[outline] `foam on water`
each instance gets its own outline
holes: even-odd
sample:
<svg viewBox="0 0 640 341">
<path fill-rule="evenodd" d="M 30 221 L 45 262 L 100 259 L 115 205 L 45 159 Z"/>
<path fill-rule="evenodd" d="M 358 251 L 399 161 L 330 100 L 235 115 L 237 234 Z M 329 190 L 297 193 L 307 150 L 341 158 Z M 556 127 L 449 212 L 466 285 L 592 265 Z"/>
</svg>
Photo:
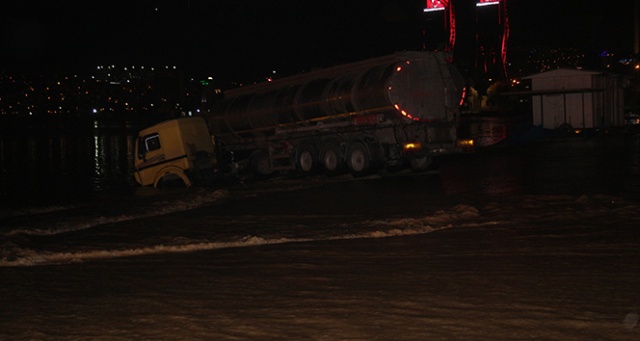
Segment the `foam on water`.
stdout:
<svg viewBox="0 0 640 341">
<path fill-rule="evenodd" d="M 26 216 L 48 213 L 57 212 L 68 210 L 75 208 L 78 205 L 50 205 L 52 206 L 32 207 L 22 208 L 18 209 L 14 209 L 0 208 L 0 219 L 15 217 Z"/>
<path fill-rule="evenodd" d="M 13 236 L 22 234 L 46 236 L 88 229 L 106 224 L 110 224 L 180 212 L 208 206 L 230 199 L 236 200 L 272 192 L 292 191 L 322 185 L 321 179 L 287 180 L 286 183 L 277 182 L 281 179 L 273 179 L 280 185 L 271 188 L 261 189 L 254 186 L 231 191 L 227 189 L 219 189 L 212 191 L 205 189 L 200 190 L 196 193 L 188 192 L 178 192 L 178 194 L 168 194 L 166 199 L 161 199 L 163 194 L 155 189 L 141 188 L 141 196 L 119 210 L 126 213 L 113 214 L 95 214 L 80 216 L 76 216 L 73 211 L 77 209 L 82 209 L 83 205 L 55 205 L 43 207 L 30 207 L 17 210 L 0 210 L 0 219 L 6 219 L 28 217 L 30 221 L 38 222 L 18 225 L 7 224 L 4 226 L 0 225 L 0 236 Z M 49 219 L 49 214 L 59 214 L 53 219 Z M 348 181 L 339 178 L 332 181 Z M 110 201 L 106 206 L 113 205 Z"/>
<path fill-rule="evenodd" d="M 40 243 L 40 249 L 25 241 L 29 238 L 53 238 L 59 234 L 85 230 L 92 236 L 91 228 L 137 219 L 193 209 L 210 205 L 228 197 L 228 191 L 221 190 L 210 193 L 203 193 L 184 199 L 166 200 L 120 215 L 86 218 L 70 218 L 56 225 L 44 226 L 15 227 L 0 236 L 0 266 L 4 267 L 70 263 L 106 259 L 170 253 L 177 253 L 291 243 L 390 237 L 426 234 L 443 229 L 507 224 L 514 226 L 532 224 L 553 224 L 557 222 L 579 221 L 598 226 L 598 221 L 605 220 L 609 223 L 616 221 L 627 224 L 634 220 L 640 222 L 638 203 L 624 201 L 618 198 L 609 196 L 568 196 L 564 195 L 538 196 L 526 196 L 489 202 L 480 208 L 465 203 L 428 213 L 421 216 L 392 217 L 385 219 L 356 220 L 351 216 L 309 216 L 305 215 L 222 217 L 212 225 L 210 220 L 195 221 L 187 230 L 176 229 L 169 225 L 160 230 L 156 229 L 151 232 L 141 232 L 143 237 L 114 240 L 109 239 L 110 229 L 95 229 L 100 238 L 82 237 L 82 241 L 69 245 L 44 244 Z M 597 229 L 579 229 L 571 235 L 602 233 Z M 248 192 L 242 196 L 256 195 Z"/>
<path fill-rule="evenodd" d="M 432 215 L 416 218 L 399 218 L 384 220 L 368 220 L 352 224 L 360 232 L 352 232 L 346 231 L 338 233 L 329 233 L 322 231 L 311 237 L 297 237 L 293 235 L 277 235 L 278 231 L 270 231 L 271 235 L 267 236 L 252 235 L 229 237 L 225 240 L 216 241 L 200 240 L 184 238 L 174 238 L 171 243 L 167 243 L 152 245 L 140 245 L 136 247 L 120 249 L 116 246 L 112 249 L 94 249 L 63 252 L 50 252 L 36 251 L 23 248 L 11 243 L 0 246 L 0 267 L 28 266 L 54 264 L 63 264 L 96 260 L 170 253 L 179 253 L 280 244 L 338 240 L 393 237 L 425 234 L 448 228 L 475 226 L 495 223 L 491 222 L 480 223 L 475 220 L 481 216 L 476 208 L 466 205 L 459 205 L 450 209 L 438 211 Z"/>
<path fill-rule="evenodd" d="M 21 234 L 46 236 L 88 229 L 98 226 L 107 224 L 123 222 L 131 220 L 156 216 L 185 211 L 209 205 L 220 201 L 227 198 L 230 194 L 225 190 L 219 190 L 213 192 L 200 194 L 177 200 L 168 200 L 157 202 L 149 206 L 141 207 L 132 209 L 130 213 L 115 215 L 84 217 L 79 218 L 69 217 L 46 226 L 31 225 L 14 227 L 3 233 L 4 236 L 13 236 Z M 72 209 L 73 206 L 63 208 L 38 210 L 34 209 L 24 214 L 39 214 L 55 212 L 65 209 Z"/>
</svg>

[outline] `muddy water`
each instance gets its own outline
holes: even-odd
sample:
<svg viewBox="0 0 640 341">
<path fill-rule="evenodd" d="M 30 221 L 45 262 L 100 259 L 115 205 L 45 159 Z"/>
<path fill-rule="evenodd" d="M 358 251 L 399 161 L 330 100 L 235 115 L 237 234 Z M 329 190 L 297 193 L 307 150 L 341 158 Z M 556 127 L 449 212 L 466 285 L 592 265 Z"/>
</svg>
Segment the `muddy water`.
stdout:
<svg viewBox="0 0 640 341">
<path fill-rule="evenodd" d="M 438 171 L 420 174 L 403 173 L 355 179 L 349 177 L 290 179 L 281 178 L 217 188 L 176 191 L 141 190 L 118 201 L 93 201 L 26 208 L 3 213 L 0 227 L 0 340 L 263 340 L 267 339 L 320 340 L 639 340 L 640 286 L 640 247 L 638 188 L 638 151 L 634 136 L 614 136 L 601 139 L 572 139 L 441 159 Z"/>
</svg>

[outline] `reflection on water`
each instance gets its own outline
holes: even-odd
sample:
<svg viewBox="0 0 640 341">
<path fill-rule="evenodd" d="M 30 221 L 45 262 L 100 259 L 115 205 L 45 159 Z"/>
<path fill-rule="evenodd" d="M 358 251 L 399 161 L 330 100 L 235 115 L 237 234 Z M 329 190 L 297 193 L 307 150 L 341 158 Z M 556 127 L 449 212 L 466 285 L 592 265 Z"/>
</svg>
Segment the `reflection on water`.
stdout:
<svg viewBox="0 0 640 341">
<path fill-rule="evenodd" d="M 520 146 L 484 148 L 477 153 L 447 156 L 439 161 L 439 182 L 446 194 L 467 194 L 497 196 L 520 194 L 571 194 L 596 193 L 624 195 L 631 198 L 640 198 L 640 129 L 628 129 L 619 132 L 597 136 L 554 139 Z M 7 206 L 14 205 L 77 202 L 91 196 L 119 195 L 131 193 L 136 185 L 132 175 L 135 138 L 137 131 L 146 125 L 134 126 L 121 125 L 105 127 L 98 125 L 88 129 L 57 129 L 16 132 L 0 136 L 0 204 Z M 490 126 L 497 126 L 495 121 L 490 121 Z"/>
<path fill-rule="evenodd" d="M 622 153 L 624 162 L 621 166 L 621 169 L 625 170 L 624 179 L 624 183 L 627 188 L 634 193 L 640 193 L 640 133 L 636 133 L 634 134 L 628 134 L 625 138 L 624 149 Z"/>
<path fill-rule="evenodd" d="M 133 180 L 129 171 L 133 168 L 132 159 L 134 142 L 137 128 L 124 126 L 96 127 L 98 128 L 82 130 L 65 130 L 59 129 L 31 131 L 0 138 L 0 161 L 2 177 L 0 177 L 0 192 L 2 196 L 2 204 L 9 204 L 58 202 L 66 196 L 70 199 L 83 195 L 89 195 L 105 191 L 129 191 Z"/>
<path fill-rule="evenodd" d="M 640 133 L 623 131 L 586 138 L 568 138 L 550 139 L 526 145 L 484 150 L 474 154 L 461 155 L 448 157 L 445 162 L 441 162 L 440 173 L 444 190 L 448 194 L 483 194 L 488 196 L 526 194 L 609 194 L 620 195 L 630 199 L 640 199 Z"/>
<path fill-rule="evenodd" d="M 486 147 L 494 145 L 504 140 L 511 134 L 520 129 L 524 126 L 528 126 L 528 124 L 522 115 L 501 115 L 479 114 L 464 114 L 461 118 L 459 133 L 462 138 L 468 138 L 473 139 L 475 147 Z"/>
<path fill-rule="evenodd" d="M 484 152 L 480 154 L 474 154 L 452 157 L 441 163 L 440 170 L 440 175 L 445 193 L 450 194 L 482 194 L 491 196 L 520 194 L 524 192 L 530 183 L 530 170 L 527 164 L 527 158 L 522 154 L 515 154 L 509 155 Z"/>
</svg>

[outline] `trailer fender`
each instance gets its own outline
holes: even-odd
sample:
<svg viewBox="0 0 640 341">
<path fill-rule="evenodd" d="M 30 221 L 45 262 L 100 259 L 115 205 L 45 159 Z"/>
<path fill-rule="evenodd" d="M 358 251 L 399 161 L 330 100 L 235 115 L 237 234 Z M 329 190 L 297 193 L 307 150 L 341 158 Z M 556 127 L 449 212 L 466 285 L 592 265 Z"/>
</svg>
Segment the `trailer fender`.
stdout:
<svg viewBox="0 0 640 341">
<path fill-rule="evenodd" d="M 156 175 L 154 182 L 154 187 L 158 187 L 162 181 L 170 180 L 180 178 L 186 187 L 191 187 L 192 183 L 189 178 L 181 168 L 174 166 L 168 166 L 159 171 Z"/>
</svg>

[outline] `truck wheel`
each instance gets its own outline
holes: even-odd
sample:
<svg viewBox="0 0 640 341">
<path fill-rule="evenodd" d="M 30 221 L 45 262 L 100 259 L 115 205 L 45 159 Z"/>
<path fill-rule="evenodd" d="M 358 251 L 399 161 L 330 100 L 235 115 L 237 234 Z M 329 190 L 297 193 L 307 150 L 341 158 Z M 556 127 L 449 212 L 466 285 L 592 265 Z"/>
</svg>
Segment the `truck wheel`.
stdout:
<svg viewBox="0 0 640 341">
<path fill-rule="evenodd" d="M 366 147 L 363 143 L 359 142 L 355 142 L 350 145 L 347 155 L 347 164 L 352 175 L 356 177 L 363 176 L 369 173 L 370 167 L 370 158 L 369 153 Z"/>
<path fill-rule="evenodd" d="M 344 164 L 342 151 L 338 145 L 329 145 L 323 150 L 321 158 L 325 173 L 328 176 L 334 176 L 342 173 L 344 169 Z"/>
<path fill-rule="evenodd" d="M 267 151 L 260 150 L 255 152 L 251 155 L 249 164 L 251 172 L 258 178 L 265 178 L 271 175 L 271 168 L 269 163 Z"/>
<path fill-rule="evenodd" d="M 301 174 L 306 175 L 311 173 L 314 171 L 316 164 L 316 159 L 314 149 L 309 145 L 301 145 L 297 150 L 295 158 L 296 164 L 296 170 Z"/>
</svg>

